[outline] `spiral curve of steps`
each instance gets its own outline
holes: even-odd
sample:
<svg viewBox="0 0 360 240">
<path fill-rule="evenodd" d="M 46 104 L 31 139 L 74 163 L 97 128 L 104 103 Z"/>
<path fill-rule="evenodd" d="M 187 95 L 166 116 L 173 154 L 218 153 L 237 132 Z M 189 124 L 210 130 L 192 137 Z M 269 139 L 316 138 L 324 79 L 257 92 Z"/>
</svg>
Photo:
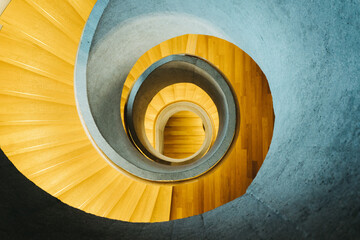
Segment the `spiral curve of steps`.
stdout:
<svg viewBox="0 0 360 240">
<path fill-rule="evenodd" d="M 123 99 L 130 90 L 133 83 L 148 66 L 155 61 L 172 54 L 187 53 L 202 57 L 215 65 L 228 77 L 236 92 L 241 113 L 241 123 L 238 139 L 225 160 L 210 172 L 193 180 L 175 184 L 164 184 L 142 181 L 121 173 L 109 165 L 95 149 L 85 132 L 77 112 L 73 86 L 74 67 L 78 46 L 85 23 L 96 1 L 80 1 L 12 0 L 0 17 L 0 45 L 6 47 L 0 49 L 0 82 L 1 86 L 0 127 L 0 141 L 1 147 L 12 162 L 24 175 L 40 187 L 65 203 L 95 215 L 132 222 L 158 222 L 188 217 L 208 211 L 224 204 L 244 194 L 260 167 L 266 155 L 271 141 L 274 119 L 271 94 L 265 76 L 253 60 L 245 53 L 234 45 L 224 40 L 210 36 L 190 34 L 170 39 L 151 49 L 142 56 L 133 67 L 124 86 Z M 162 100 L 165 102 L 183 95 L 186 99 L 187 94 L 183 87 L 173 88 L 173 94 Z M 208 108 L 206 96 L 198 95 L 202 99 L 191 99 Z M 216 123 L 216 110 L 210 112 Z M 124 105 L 122 100 L 119 106 L 123 111 Z"/>
</svg>

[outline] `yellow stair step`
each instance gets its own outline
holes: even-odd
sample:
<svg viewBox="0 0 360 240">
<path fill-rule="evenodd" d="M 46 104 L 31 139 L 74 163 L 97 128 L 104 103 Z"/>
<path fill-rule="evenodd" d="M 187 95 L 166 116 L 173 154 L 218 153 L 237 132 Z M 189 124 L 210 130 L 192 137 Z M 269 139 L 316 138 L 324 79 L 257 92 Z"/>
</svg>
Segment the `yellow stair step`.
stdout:
<svg viewBox="0 0 360 240">
<path fill-rule="evenodd" d="M 154 209 L 151 218 L 151 222 L 158 222 L 171 220 L 170 219 L 171 203 L 172 199 L 172 195 L 173 187 L 171 186 L 161 186 L 158 195 Z"/>
<path fill-rule="evenodd" d="M 140 200 L 144 193 L 146 186 L 147 185 L 141 182 L 133 182 L 132 184 L 118 201 L 116 204 L 106 216 L 109 218 L 119 219 L 119 218 L 124 221 L 129 221 L 137 206 Z"/>
<path fill-rule="evenodd" d="M 89 202 L 97 196 L 103 189 L 117 178 L 119 173 L 115 170 L 110 167 L 109 165 L 102 169 L 98 172 L 81 182 L 64 192 L 57 196 L 59 199 L 66 202 L 70 201 L 73 202 L 74 206 L 83 209 L 87 202 Z M 92 214 L 97 214 L 95 210 Z"/>
<path fill-rule="evenodd" d="M 145 190 L 141 198 L 132 215 L 130 219 L 131 222 L 149 222 L 151 219 L 153 212 L 158 196 L 160 188 L 160 186 L 158 185 L 149 185 L 151 184 L 147 185 Z"/>
<path fill-rule="evenodd" d="M 68 36 L 74 43 L 78 43 L 80 39 L 82 32 L 84 21 L 70 4 L 66 1 L 52 1 L 50 2 L 46 0 L 26 0 L 26 2 L 34 8 L 54 25 Z"/>
<path fill-rule="evenodd" d="M 9 25 L 22 31 L 28 37 L 27 39 L 32 41 L 55 55 L 60 57 L 72 65 L 75 61 L 77 48 L 77 44 L 72 41 L 69 37 L 56 27 L 50 22 L 46 18 L 27 3 L 23 0 L 12 0 L 8 6 L 6 10 L 1 16 L 1 20 L 7 24 L 3 26 Z M 43 33 L 46 28 L 46 34 Z"/>
</svg>

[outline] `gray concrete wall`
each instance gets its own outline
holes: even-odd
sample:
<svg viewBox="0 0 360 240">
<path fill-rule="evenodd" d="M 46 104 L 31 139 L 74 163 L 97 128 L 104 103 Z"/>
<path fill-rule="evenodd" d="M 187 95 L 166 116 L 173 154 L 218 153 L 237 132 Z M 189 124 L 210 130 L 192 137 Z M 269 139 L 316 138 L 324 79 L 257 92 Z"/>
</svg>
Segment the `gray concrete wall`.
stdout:
<svg viewBox="0 0 360 240">
<path fill-rule="evenodd" d="M 112 0 L 100 24 L 94 47 L 115 31 L 112 27 L 120 23 L 129 16 L 135 17 L 143 13 L 173 13 L 186 14 L 203 19 L 249 54 L 259 65 L 267 76 L 273 96 L 276 119 L 273 140 L 267 157 L 256 178 L 244 196 L 205 214 L 181 220 L 158 224 L 132 224 L 99 218 L 66 206 L 40 190 L 18 173 L 4 157 L 0 165 L 1 176 L 0 232 L 2 239 L 14 239 L 26 236 L 89 239 L 256 239 L 360 239 L 360 231 L 360 72 L 360 1 L 318 0 L 311 1 L 271 0 L 218 1 L 214 0 L 200 1 L 189 0 L 157 1 L 142 0 L 140 4 L 136 0 L 118 1 Z"/>
</svg>

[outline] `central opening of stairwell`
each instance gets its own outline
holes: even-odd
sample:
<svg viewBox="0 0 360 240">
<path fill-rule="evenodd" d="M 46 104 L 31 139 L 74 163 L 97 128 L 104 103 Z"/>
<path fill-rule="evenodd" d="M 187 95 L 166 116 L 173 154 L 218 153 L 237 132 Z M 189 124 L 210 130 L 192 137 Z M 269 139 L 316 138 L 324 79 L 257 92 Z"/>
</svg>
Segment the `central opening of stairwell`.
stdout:
<svg viewBox="0 0 360 240">
<path fill-rule="evenodd" d="M 165 125 L 163 134 L 162 151 L 161 153 L 166 156 L 171 158 L 180 159 L 187 158 L 195 154 L 202 146 L 204 142 L 205 138 L 205 127 L 202 120 L 198 115 L 193 112 L 189 111 L 181 111 L 172 115 L 168 120 Z"/>
</svg>

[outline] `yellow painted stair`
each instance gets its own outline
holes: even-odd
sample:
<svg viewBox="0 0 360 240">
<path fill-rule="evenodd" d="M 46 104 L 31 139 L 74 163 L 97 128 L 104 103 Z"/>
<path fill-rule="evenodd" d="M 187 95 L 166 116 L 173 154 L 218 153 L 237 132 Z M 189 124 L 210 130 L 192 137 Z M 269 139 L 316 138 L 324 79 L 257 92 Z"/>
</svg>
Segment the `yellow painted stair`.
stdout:
<svg viewBox="0 0 360 240">
<path fill-rule="evenodd" d="M 195 35 L 186 35 L 171 39 L 151 49 L 140 58 L 129 75 L 124 88 L 120 105 L 122 112 L 129 92 L 134 82 L 148 66 L 160 59 L 171 54 L 188 53 L 207 59 L 225 74 L 233 86 L 238 98 L 241 117 L 239 136 L 233 148 L 218 166 L 208 173 L 190 181 L 168 185 L 158 184 L 128 177 L 109 165 L 93 147 L 82 126 L 76 109 L 73 86 L 73 76 L 76 54 L 82 30 L 96 0 L 12 0 L 0 17 L 0 22 L 3 26 L 0 33 L 0 146 L 19 171 L 44 190 L 68 204 L 93 214 L 110 218 L 136 222 L 155 222 L 181 218 L 198 214 L 213 209 L 242 195 L 255 176 L 265 157 L 271 141 L 274 119 L 271 94 L 265 76 L 253 60 L 245 53 L 234 45 L 221 39 L 209 36 Z M 175 96 L 181 96 L 180 89 Z"/>
<path fill-rule="evenodd" d="M 205 131 L 203 125 L 202 119 L 194 113 L 187 111 L 180 111 L 171 116 L 165 126 L 164 133 L 163 150 L 163 154 L 168 157 L 173 158 L 180 159 L 189 157 L 198 151 L 201 147 L 205 139 Z"/>
<path fill-rule="evenodd" d="M 75 103 L 73 84 L 74 65 L 78 46 L 83 28 L 92 8 L 96 0 L 64 0 L 60 1 L 38 0 L 12 0 L 0 17 L 0 22 L 3 26 L 0 32 L 0 146 L 17 168 L 32 181 L 46 191 L 70 205 L 100 216 L 129 221 L 139 222 L 164 221 L 169 220 L 172 191 L 172 186 L 152 184 L 127 177 L 107 164 L 97 152 L 86 135 L 79 119 Z"/>
</svg>

